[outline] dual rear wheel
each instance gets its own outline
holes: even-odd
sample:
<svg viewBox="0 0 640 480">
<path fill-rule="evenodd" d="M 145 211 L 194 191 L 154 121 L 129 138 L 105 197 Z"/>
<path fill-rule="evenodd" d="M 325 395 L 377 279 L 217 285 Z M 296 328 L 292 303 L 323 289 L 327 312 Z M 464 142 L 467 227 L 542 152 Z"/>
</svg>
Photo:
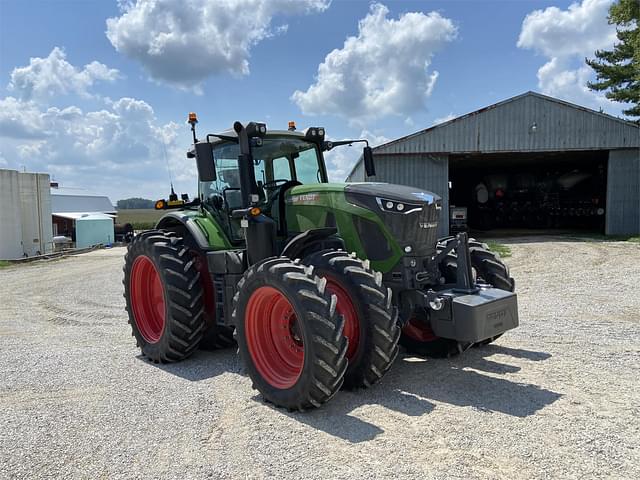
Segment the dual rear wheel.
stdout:
<svg viewBox="0 0 640 480">
<path fill-rule="evenodd" d="M 228 347 L 234 344 L 231 327 L 217 325 L 215 321 L 215 298 L 204 255 L 194 245 L 190 238 L 181 236 L 175 232 L 159 230 L 151 230 L 135 236 L 129 245 L 124 264 L 124 283 L 126 306 L 133 334 L 143 354 L 153 362 L 172 362 L 184 359 L 200 347 L 207 349 Z"/>
</svg>

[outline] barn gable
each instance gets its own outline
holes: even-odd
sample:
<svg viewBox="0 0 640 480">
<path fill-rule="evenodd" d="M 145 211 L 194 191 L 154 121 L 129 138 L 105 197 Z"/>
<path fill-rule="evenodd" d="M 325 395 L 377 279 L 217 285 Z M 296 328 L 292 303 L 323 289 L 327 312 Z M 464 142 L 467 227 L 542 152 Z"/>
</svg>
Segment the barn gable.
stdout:
<svg viewBox="0 0 640 480">
<path fill-rule="evenodd" d="M 374 149 L 375 154 L 432 153 L 477 153 L 534 151 L 587 150 L 605 150 L 640 147 L 640 130 L 637 125 L 615 117 L 534 92 L 523 94 L 380 146 Z"/>
</svg>

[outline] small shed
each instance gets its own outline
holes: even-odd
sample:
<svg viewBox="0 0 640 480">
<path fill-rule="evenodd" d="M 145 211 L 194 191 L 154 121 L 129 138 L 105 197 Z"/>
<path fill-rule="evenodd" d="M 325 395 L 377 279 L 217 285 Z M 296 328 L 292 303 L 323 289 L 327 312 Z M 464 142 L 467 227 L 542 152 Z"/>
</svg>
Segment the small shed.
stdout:
<svg viewBox="0 0 640 480">
<path fill-rule="evenodd" d="M 54 236 L 63 236 L 68 238 L 75 242 L 77 248 L 84 248 L 77 244 L 76 233 L 77 220 L 86 216 L 101 215 L 106 215 L 115 220 L 116 210 L 108 197 L 100 195 L 92 194 L 85 190 L 79 189 L 61 188 L 57 186 L 52 186 L 51 191 L 52 217 Z M 114 242 L 113 230 L 109 242 Z M 91 225 L 90 223 L 85 225 L 86 228 Z M 107 243 L 100 241 L 99 243 Z"/>
<path fill-rule="evenodd" d="M 114 221 L 112 217 L 105 214 L 98 213 L 96 214 L 85 214 L 75 220 L 76 244 L 76 248 L 85 248 L 100 244 L 106 245 L 114 242 Z"/>
</svg>

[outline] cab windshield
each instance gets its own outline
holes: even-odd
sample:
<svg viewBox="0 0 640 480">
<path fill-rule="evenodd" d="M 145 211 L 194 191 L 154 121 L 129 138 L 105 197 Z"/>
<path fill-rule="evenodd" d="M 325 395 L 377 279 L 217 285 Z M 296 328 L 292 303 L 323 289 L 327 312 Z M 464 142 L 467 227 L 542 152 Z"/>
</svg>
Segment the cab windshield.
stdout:
<svg viewBox="0 0 640 480">
<path fill-rule="evenodd" d="M 323 169 L 317 145 L 302 139 L 286 138 L 264 138 L 262 146 L 252 148 L 257 189 L 261 204 L 269 203 L 277 193 L 279 188 L 286 182 L 293 180 L 304 184 L 321 183 L 326 182 L 326 174 Z M 202 199 L 205 203 L 222 200 L 223 204 L 230 210 L 242 207 L 242 199 L 240 191 L 240 178 L 238 165 L 239 147 L 236 143 L 224 143 L 213 147 L 213 154 L 217 175 L 217 180 L 212 182 L 200 182 L 200 191 Z M 220 200 L 214 199 L 221 196 Z"/>
</svg>

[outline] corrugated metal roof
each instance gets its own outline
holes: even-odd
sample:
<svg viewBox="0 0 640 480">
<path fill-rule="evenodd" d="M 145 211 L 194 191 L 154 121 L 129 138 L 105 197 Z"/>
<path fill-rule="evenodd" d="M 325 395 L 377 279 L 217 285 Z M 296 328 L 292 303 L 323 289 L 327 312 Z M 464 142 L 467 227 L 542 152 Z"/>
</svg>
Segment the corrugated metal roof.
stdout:
<svg viewBox="0 0 640 480">
<path fill-rule="evenodd" d="M 107 196 L 76 195 L 60 194 L 52 191 L 51 200 L 51 209 L 53 214 L 73 212 L 96 213 L 109 213 L 117 211 Z"/>
<path fill-rule="evenodd" d="M 637 125 L 609 115 L 534 92 L 523 94 L 374 148 L 376 153 L 454 153 L 528 151 L 547 151 L 607 149 L 640 147 L 640 130 Z"/>
<path fill-rule="evenodd" d="M 94 220 L 109 220 L 113 221 L 114 220 L 114 216 L 101 213 L 91 213 L 89 214 L 83 214 L 81 217 L 77 218 L 77 221 Z"/>
<path fill-rule="evenodd" d="M 475 153 L 578 150 L 608 150 L 628 148 L 640 148 L 640 128 L 636 124 L 574 104 L 534 92 L 528 92 L 376 147 L 373 153 L 399 155 L 421 153 Z"/>
<path fill-rule="evenodd" d="M 77 220 L 83 218 L 109 218 L 113 219 L 117 216 L 114 214 L 105 214 L 101 212 L 61 212 L 55 213 L 55 212 L 51 215 L 59 217 L 73 220 Z"/>
</svg>

